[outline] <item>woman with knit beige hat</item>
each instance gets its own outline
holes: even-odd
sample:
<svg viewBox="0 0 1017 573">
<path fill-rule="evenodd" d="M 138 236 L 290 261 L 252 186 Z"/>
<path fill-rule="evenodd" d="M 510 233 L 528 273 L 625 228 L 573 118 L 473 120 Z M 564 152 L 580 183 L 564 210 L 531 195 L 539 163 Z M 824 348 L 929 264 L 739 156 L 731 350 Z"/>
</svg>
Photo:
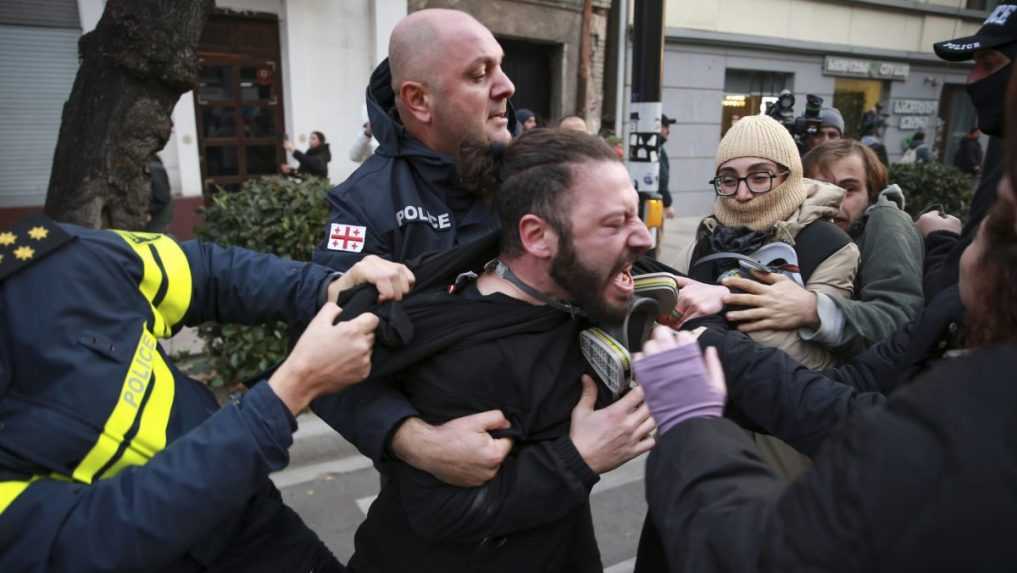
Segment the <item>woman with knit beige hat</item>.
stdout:
<svg viewBox="0 0 1017 573">
<path fill-rule="evenodd" d="M 817 293 L 851 298 L 859 259 L 859 250 L 846 234 L 828 220 L 837 214 L 844 191 L 833 185 L 805 178 L 798 150 L 791 136 L 781 124 L 766 115 L 742 117 L 723 137 L 716 156 L 716 176 L 711 182 L 717 195 L 712 214 L 701 222 L 694 242 L 688 248 L 677 269 L 702 282 L 718 282 L 726 269 L 744 272 L 744 267 L 735 258 L 721 263 L 710 255 L 733 253 L 750 257 L 766 245 L 785 243 L 797 256 L 784 267 L 793 278 L 777 273 L 753 273 L 753 278 L 772 284 L 800 279 L 805 289 L 786 289 L 790 293 L 815 299 Z M 784 330 L 756 330 L 748 334 L 758 343 L 781 349 L 810 369 L 833 367 L 835 360 L 827 348 L 800 338 L 798 328 L 818 322 L 818 316 L 799 318 L 794 327 Z M 806 467 L 802 460 L 772 444 L 760 444 L 771 464 L 791 478 Z"/>
<path fill-rule="evenodd" d="M 715 282 L 718 277 L 711 274 L 712 265 L 697 265 L 698 260 L 722 250 L 749 254 L 760 246 L 774 242 L 785 242 L 801 255 L 805 250 L 814 258 L 821 254 L 813 269 L 801 269 L 809 275 L 803 281 L 807 291 L 825 293 L 831 296 L 851 297 L 860 252 L 846 235 L 828 221 L 836 214 L 845 191 L 833 185 L 804 178 L 801 161 L 794 140 L 783 126 L 766 115 L 745 116 L 731 127 L 720 143 L 716 158 L 716 177 L 711 181 L 717 194 L 712 214 L 702 221 L 697 232 L 696 241 L 688 247 L 678 269 L 703 282 Z M 756 342 L 783 349 L 800 362 L 813 369 L 822 369 L 833 365 L 834 359 L 824 347 L 801 340 L 796 329 L 787 331 L 761 331 L 751 333 Z M 782 280 L 786 277 L 763 277 L 756 275 L 763 280 Z M 802 245 L 796 240 L 802 232 Z"/>
</svg>

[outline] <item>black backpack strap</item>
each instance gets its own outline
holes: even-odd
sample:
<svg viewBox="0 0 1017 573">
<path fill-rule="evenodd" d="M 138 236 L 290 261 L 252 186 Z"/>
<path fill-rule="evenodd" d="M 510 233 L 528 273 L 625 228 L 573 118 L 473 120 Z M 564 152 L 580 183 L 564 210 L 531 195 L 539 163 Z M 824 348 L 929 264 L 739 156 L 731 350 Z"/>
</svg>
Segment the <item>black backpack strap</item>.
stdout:
<svg viewBox="0 0 1017 573">
<path fill-rule="evenodd" d="M 698 264 L 700 260 L 714 253 L 709 237 L 709 232 L 705 224 L 705 220 L 699 224 L 695 237 L 696 242 L 690 260 L 690 267 L 688 270 L 688 276 L 693 279 L 707 284 L 716 284 L 716 280 L 720 274 L 720 267 L 714 262 L 702 265 Z"/>
<path fill-rule="evenodd" d="M 811 276 L 818 266 L 830 256 L 838 251 L 851 242 L 850 237 L 842 230 L 834 224 L 824 220 L 817 220 L 810 224 L 800 231 L 795 239 L 795 249 L 797 253 L 800 271 L 803 281 L 807 284 Z"/>
</svg>

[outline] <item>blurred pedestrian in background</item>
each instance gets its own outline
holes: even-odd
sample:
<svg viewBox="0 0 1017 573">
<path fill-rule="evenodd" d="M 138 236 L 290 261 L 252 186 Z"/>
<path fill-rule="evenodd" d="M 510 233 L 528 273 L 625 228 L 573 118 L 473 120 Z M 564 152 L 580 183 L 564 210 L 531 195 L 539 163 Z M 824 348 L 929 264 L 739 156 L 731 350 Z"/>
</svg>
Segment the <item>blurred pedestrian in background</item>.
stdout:
<svg viewBox="0 0 1017 573">
<path fill-rule="evenodd" d="M 978 127 L 974 125 L 961 140 L 954 158 L 954 166 L 964 172 L 972 175 L 976 175 L 980 174 L 983 157 L 983 153 L 981 145 L 979 141 L 980 131 Z"/>
<path fill-rule="evenodd" d="M 808 137 L 807 145 L 808 151 L 826 142 L 839 139 L 843 136 L 845 129 L 845 123 L 842 114 L 838 109 L 831 107 L 823 107 L 820 112 L 820 126 L 817 133 Z"/>
<path fill-rule="evenodd" d="M 519 126 L 521 126 L 521 133 L 538 127 L 537 119 L 533 111 L 523 108 L 516 111 L 516 119 Z"/>
<path fill-rule="evenodd" d="M 665 145 L 669 138 L 670 134 L 670 126 L 678 122 L 677 120 L 670 118 L 666 115 L 662 114 L 660 131 L 661 139 L 659 159 L 659 164 L 658 191 L 663 198 L 665 210 L 665 216 L 669 219 L 674 218 L 675 214 L 672 206 L 673 200 L 669 190 L 670 171 L 669 164 L 669 159 Z"/>
<path fill-rule="evenodd" d="M 149 165 L 151 177 L 151 195 L 148 219 L 145 230 L 149 232 L 163 233 L 172 221 L 173 211 L 171 189 L 166 169 L 158 155 L 153 155 Z"/>
<path fill-rule="evenodd" d="M 377 143 L 373 136 L 372 129 L 369 121 L 364 121 L 361 131 L 357 135 L 354 142 L 351 147 L 349 153 L 350 160 L 357 164 L 362 163 L 368 159 L 377 147 Z"/>
<path fill-rule="evenodd" d="M 284 141 L 284 147 L 288 153 L 292 153 L 293 157 L 300 165 L 295 169 L 284 163 L 280 168 L 283 174 L 301 177 L 315 176 L 324 178 L 328 178 L 328 164 L 331 160 L 331 153 L 324 134 L 319 131 L 313 131 L 309 138 L 309 146 L 307 152 L 298 151 L 287 137 Z"/>
</svg>

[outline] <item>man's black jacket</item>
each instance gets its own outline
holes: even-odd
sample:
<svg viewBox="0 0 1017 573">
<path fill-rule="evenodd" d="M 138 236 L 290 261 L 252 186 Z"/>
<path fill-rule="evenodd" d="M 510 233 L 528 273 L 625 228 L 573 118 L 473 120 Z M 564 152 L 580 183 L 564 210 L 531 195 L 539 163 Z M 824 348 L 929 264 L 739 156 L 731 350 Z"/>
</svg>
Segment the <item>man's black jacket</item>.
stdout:
<svg viewBox="0 0 1017 573">
<path fill-rule="evenodd" d="M 927 370 L 944 352 L 955 347 L 964 314 L 957 286 L 942 292 L 919 316 L 888 339 L 871 347 L 840 367 L 819 372 L 804 367 L 781 350 L 760 345 L 743 333 L 723 328 L 723 321 L 705 320 L 688 326 L 711 325 L 698 339 L 702 347 L 716 346 L 725 372 L 729 396 L 728 414 L 742 425 L 774 435 L 806 455 L 815 456 L 831 433 L 856 412 L 882 404 L 886 396 Z"/>
<path fill-rule="evenodd" d="M 447 287 L 461 270 L 482 271 L 483 263 L 497 255 L 497 236 L 493 236 L 410 265 L 419 281 L 414 293 L 402 302 L 375 305 L 376 290 L 366 286 L 341 303 L 349 317 L 369 309 L 381 318 L 371 377 L 363 385 L 398 384 L 424 419 L 433 424 L 493 409 L 501 409 L 512 426 L 496 435 L 513 439 L 514 446 L 493 480 L 473 489 L 450 486 L 399 461 L 388 461 L 383 469 L 388 477 L 356 537 L 356 552 L 350 565 L 366 571 L 560 571 L 597 571 L 601 569 L 587 497 L 598 476 L 586 465 L 569 438 L 570 415 L 582 392 L 579 377 L 587 369 L 578 347 L 578 335 L 585 322 L 549 306 L 536 306 L 501 295 L 481 296 L 470 281 L 461 294 L 450 294 Z M 335 428 L 342 412 L 333 396 L 315 401 L 314 410 Z"/>
<path fill-rule="evenodd" d="M 742 333 L 724 328 L 722 320 L 703 320 L 688 326 L 711 325 L 699 338 L 700 346 L 717 348 L 724 370 L 729 394 L 726 416 L 742 427 L 774 435 L 810 457 L 824 454 L 831 437 L 854 418 L 883 406 L 889 394 L 927 372 L 946 350 L 954 349 L 965 313 L 955 286 L 944 291 L 926 307 L 921 315 L 888 339 L 871 347 L 839 368 L 818 372 L 806 368 L 780 350 L 759 345 Z M 659 534 L 657 521 L 648 515 L 640 541 L 637 572 L 663 571 L 666 566 L 664 548 L 669 539 Z"/>
<path fill-rule="evenodd" d="M 944 360 L 917 381 L 893 395 L 885 404 L 860 413 L 815 457 L 815 467 L 789 486 L 762 462 L 746 433 L 728 420 L 701 418 L 684 422 L 658 438 L 658 444 L 648 460 L 646 479 L 650 518 L 659 530 L 666 553 L 667 567 L 648 569 L 637 563 L 637 570 L 714 572 L 821 571 L 837 572 L 902 571 L 1011 571 L 1017 558 L 1013 534 L 1017 529 L 1017 407 L 1017 346 L 1007 345 L 977 350 L 964 357 Z"/>
</svg>

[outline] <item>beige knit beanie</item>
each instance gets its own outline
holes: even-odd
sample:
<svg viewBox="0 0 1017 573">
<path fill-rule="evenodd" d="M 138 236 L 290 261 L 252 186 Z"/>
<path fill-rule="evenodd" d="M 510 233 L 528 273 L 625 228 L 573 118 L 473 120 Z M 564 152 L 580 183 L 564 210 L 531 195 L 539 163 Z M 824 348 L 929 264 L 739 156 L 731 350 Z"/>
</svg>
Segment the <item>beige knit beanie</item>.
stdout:
<svg viewBox="0 0 1017 573">
<path fill-rule="evenodd" d="M 798 150 L 789 132 L 779 122 L 765 115 L 744 116 L 731 127 L 720 142 L 716 158 L 716 169 L 729 160 L 742 157 L 759 157 L 773 161 L 789 169 L 790 173 L 784 182 L 767 193 L 755 196 L 750 202 L 739 203 L 734 196 L 724 197 L 718 196 L 714 205 L 714 215 L 720 223 L 726 226 L 744 226 L 757 231 L 766 231 L 778 222 L 786 220 L 800 207 L 807 197 L 806 187 L 803 183 L 803 170 Z"/>
</svg>

